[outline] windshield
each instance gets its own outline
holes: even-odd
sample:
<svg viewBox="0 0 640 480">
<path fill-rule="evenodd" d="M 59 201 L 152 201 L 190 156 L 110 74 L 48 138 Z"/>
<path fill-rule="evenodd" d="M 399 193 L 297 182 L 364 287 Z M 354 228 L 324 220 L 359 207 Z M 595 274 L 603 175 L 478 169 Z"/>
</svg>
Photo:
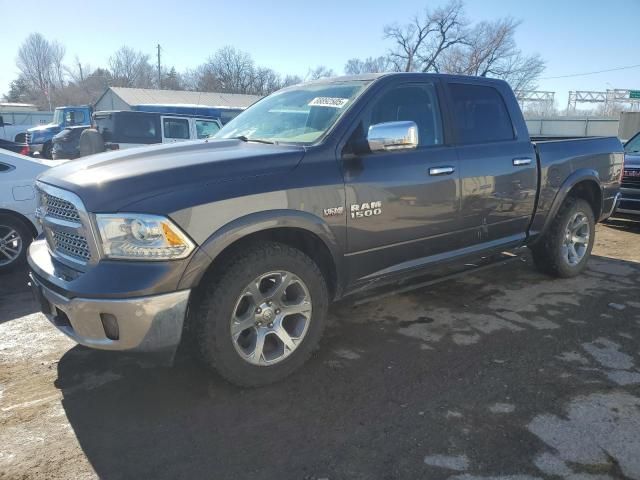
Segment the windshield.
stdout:
<svg viewBox="0 0 640 480">
<path fill-rule="evenodd" d="M 54 112 L 54 116 L 52 122 L 52 123 L 56 125 L 60 125 L 63 123 L 63 119 L 64 113 L 62 109 L 56 109 Z"/>
<path fill-rule="evenodd" d="M 249 141 L 253 140 L 280 143 L 312 144 L 329 130 L 363 90 L 368 82 L 352 82 L 302 85 L 275 93 L 251 107 L 224 126 L 213 138 L 232 138 L 241 137 Z"/>
<path fill-rule="evenodd" d="M 627 142 L 624 148 L 626 154 L 627 153 L 640 153 L 640 133 L 637 133 L 632 139 Z"/>
</svg>

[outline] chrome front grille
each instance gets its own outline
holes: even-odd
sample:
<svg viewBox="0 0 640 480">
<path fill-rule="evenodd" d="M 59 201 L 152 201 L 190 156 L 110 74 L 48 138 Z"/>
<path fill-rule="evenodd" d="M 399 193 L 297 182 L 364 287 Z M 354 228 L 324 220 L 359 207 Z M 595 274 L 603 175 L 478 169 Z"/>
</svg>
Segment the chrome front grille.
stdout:
<svg viewBox="0 0 640 480">
<path fill-rule="evenodd" d="M 54 249 L 58 252 L 76 258 L 80 259 L 86 262 L 90 260 L 91 254 L 88 243 L 85 237 L 81 235 L 71 234 L 60 231 L 53 230 L 52 235 L 55 245 Z"/>
<path fill-rule="evenodd" d="M 625 169 L 623 173 L 622 184 L 621 182 L 621 187 L 626 188 L 631 188 L 640 189 L 640 169 Z"/>
<path fill-rule="evenodd" d="M 93 237 L 90 218 L 80 198 L 73 193 L 41 182 L 37 182 L 39 204 L 36 215 L 41 219 L 51 254 L 61 262 L 66 263 L 73 267 L 84 270 L 85 266 L 98 258 L 97 249 Z"/>
<path fill-rule="evenodd" d="M 27 132 L 25 135 L 25 142 L 28 144 L 32 143 L 31 142 L 31 133 Z"/>
<path fill-rule="evenodd" d="M 47 192 L 41 191 L 41 204 L 44 209 L 44 214 L 54 218 L 65 220 L 77 223 L 80 223 L 80 216 L 78 210 L 71 202 L 46 193 Z"/>
</svg>

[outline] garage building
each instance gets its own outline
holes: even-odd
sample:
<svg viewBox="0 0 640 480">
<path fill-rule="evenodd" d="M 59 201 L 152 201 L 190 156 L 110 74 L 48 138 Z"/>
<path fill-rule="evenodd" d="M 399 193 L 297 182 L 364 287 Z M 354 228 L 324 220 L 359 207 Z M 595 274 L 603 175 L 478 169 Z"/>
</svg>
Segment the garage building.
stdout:
<svg viewBox="0 0 640 480">
<path fill-rule="evenodd" d="M 164 90 L 117 87 L 109 87 L 97 101 L 95 105 L 95 111 L 114 110 L 130 110 L 133 105 L 178 105 L 203 106 L 217 108 L 246 108 L 262 97 L 253 95 L 207 92 Z"/>
</svg>

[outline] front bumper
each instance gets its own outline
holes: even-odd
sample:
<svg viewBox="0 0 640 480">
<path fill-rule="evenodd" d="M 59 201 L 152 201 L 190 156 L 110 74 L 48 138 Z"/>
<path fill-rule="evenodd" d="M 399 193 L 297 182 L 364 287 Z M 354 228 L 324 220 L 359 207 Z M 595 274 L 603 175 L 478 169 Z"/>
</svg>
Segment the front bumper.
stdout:
<svg viewBox="0 0 640 480">
<path fill-rule="evenodd" d="M 28 259 L 31 269 L 30 276 L 33 293 L 42 311 L 55 326 L 79 344 L 98 349 L 165 353 L 172 356 L 180 342 L 190 294 L 190 289 L 141 296 L 101 298 L 97 295 L 76 294 L 69 288 L 65 288 L 63 280 L 52 273 L 47 263 L 52 259 L 43 253 L 43 241 L 36 241 L 30 246 Z"/>
<path fill-rule="evenodd" d="M 45 144 L 28 144 L 29 151 L 31 154 L 36 153 L 41 153 L 43 149 L 43 145 Z"/>
<path fill-rule="evenodd" d="M 621 188 L 621 198 L 619 203 L 614 212 L 629 215 L 640 215 L 640 190 L 633 188 Z"/>
</svg>

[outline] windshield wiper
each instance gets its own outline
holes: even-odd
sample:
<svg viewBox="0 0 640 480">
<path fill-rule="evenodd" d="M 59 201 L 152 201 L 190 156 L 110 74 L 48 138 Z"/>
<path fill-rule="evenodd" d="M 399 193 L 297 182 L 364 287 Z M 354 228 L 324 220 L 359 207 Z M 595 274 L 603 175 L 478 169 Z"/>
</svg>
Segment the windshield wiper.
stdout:
<svg viewBox="0 0 640 480">
<path fill-rule="evenodd" d="M 245 142 L 253 142 L 267 144 L 274 144 L 277 142 L 262 139 L 254 138 L 249 138 L 243 135 L 239 135 L 241 136 L 233 137 L 235 138 Z"/>
</svg>

